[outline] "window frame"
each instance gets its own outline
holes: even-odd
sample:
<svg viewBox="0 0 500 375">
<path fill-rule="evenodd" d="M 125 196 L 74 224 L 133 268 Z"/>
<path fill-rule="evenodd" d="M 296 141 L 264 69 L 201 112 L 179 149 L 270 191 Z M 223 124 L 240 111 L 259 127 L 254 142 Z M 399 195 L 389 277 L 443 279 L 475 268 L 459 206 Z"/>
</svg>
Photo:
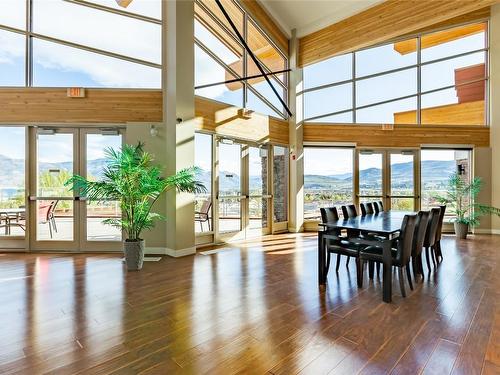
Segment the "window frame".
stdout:
<svg viewBox="0 0 500 375">
<path fill-rule="evenodd" d="M 219 65 L 236 78 L 248 77 L 247 71 L 249 58 L 248 53 L 242 44 L 234 34 L 233 30 L 229 30 L 225 24 L 219 20 L 217 16 L 200 0 L 195 0 L 196 5 L 200 7 L 210 18 L 214 22 L 225 32 L 225 36 L 231 38 L 231 41 L 237 44 L 243 50 L 242 61 L 242 75 L 239 74 L 208 48 L 195 36 L 195 44 L 216 61 Z M 262 28 L 258 23 L 237 1 L 231 0 L 234 5 L 242 12 L 243 18 L 243 37 L 247 42 L 248 38 L 248 24 L 251 23 L 252 25 L 280 55 L 284 59 L 285 65 L 285 69 L 289 69 L 289 60 L 287 56 L 283 51 Z M 248 101 L 248 92 L 250 91 L 273 111 L 275 116 L 284 119 L 289 119 L 284 108 L 280 109 L 275 106 L 246 80 L 242 80 L 243 90 L 243 99 L 241 104 L 242 108 L 246 108 Z M 289 73 L 283 73 L 283 81 L 275 74 L 270 74 L 270 78 L 279 86 L 283 89 L 283 99 L 285 103 L 289 104 Z M 195 19 L 197 20 L 211 32 L 210 28 L 203 22 L 203 18 L 195 12 Z M 266 73 L 272 73 L 271 69 L 262 61 L 259 58 L 259 62 Z"/>
<path fill-rule="evenodd" d="M 158 63 L 113 52 L 81 44 L 35 32 L 33 30 L 33 23 L 34 19 L 33 12 L 34 5 L 31 0 L 26 0 L 26 18 L 25 29 L 21 29 L 1 24 L 0 25 L 0 30 L 14 33 L 24 35 L 26 41 L 25 46 L 25 83 L 24 87 L 42 87 L 33 85 L 33 69 L 34 65 L 33 40 L 37 39 L 86 51 L 129 62 L 162 70 L 162 63 Z M 61 0 L 77 6 L 80 6 L 114 14 L 162 26 L 163 22 L 161 19 L 113 8 L 103 5 L 82 0 Z M 139 88 L 137 89 L 148 90 L 148 88 Z M 105 89 L 110 87 L 101 87 Z M 159 83 L 161 88 L 161 81 Z M 130 87 L 123 87 L 128 89 Z"/>
<path fill-rule="evenodd" d="M 351 52 L 346 53 L 338 56 L 346 55 L 348 54 L 352 55 L 352 66 L 351 79 L 321 85 L 304 89 L 297 93 L 297 96 L 302 95 L 302 100 L 304 103 L 304 94 L 350 83 L 353 85 L 352 94 L 352 98 L 353 104 L 351 108 L 340 111 L 331 112 L 303 119 L 303 122 L 321 122 L 320 120 L 327 117 L 343 114 L 352 111 L 353 113 L 353 119 L 352 124 L 358 124 L 356 111 L 359 110 L 393 102 L 404 99 L 413 98 L 417 98 L 416 118 L 418 119 L 414 125 L 433 125 L 421 122 L 421 113 L 422 109 L 421 102 L 421 96 L 447 89 L 454 88 L 479 82 L 484 82 L 485 88 L 485 112 L 483 124 L 475 124 L 472 126 L 490 126 L 489 111 L 489 87 L 490 83 L 489 68 L 490 51 L 489 38 L 489 19 L 482 19 L 473 21 L 437 29 L 395 39 Z M 485 24 L 485 47 L 455 54 L 423 62 L 421 60 L 421 41 L 423 37 L 444 31 L 476 24 Z M 485 74 L 484 78 L 476 79 L 458 84 L 435 88 L 430 90 L 422 91 L 421 87 L 422 77 L 422 67 L 436 63 L 452 60 L 461 57 L 479 53 L 481 52 L 485 53 Z M 397 97 L 388 100 L 380 101 L 360 106 L 356 106 L 356 83 L 363 80 L 378 77 L 410 69 L 416 69 L 417 78 L 417 90 L 416 94 Z M 413 39 L 416 39 L 416 44 L 417 60 L 415 64 L 405 66 L 380 72 L 362 76 L 356 76 L 356 53 L 362 51 Z"/>
</svg>

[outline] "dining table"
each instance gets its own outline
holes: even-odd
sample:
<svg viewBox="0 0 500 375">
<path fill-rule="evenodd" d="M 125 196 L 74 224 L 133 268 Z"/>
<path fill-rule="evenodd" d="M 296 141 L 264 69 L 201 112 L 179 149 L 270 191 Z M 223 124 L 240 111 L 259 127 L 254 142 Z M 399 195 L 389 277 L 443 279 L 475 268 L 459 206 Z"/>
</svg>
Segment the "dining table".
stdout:
<svg viewBox="0 0 500 375">
<path fill-rule="evenodd" d="M 327 269 L 326 260 L 327 250 L 326 243 L 328 239 L 345 241 L 356 244 L 381 247 L 383 256 L 383 301 L 389 303 L 392 301 L 392 249 L 394 240 L 398 237 L 401 227 L 405 215 L 412 215 L 417 213 L 408 211 L 394 211 L 390 210 L 375 214 L 345 219 L 341 219 L 324 223 L 320 223 L 320 229 L 318 233 L 318 277 L 320 285 L 325 285 L 327 281 Z M 340 230 L 347 230 L 352 233 L 353 232 L 360 233 L 360 236 L 346 237 L 339 234 Z"/>
<path fill-rule="evenodd" d="M 6 235 L 10 234 L 10 232 L 11 220 L 14 215 L 16 219 L 20 217 L 20 215 L 25 214 L 26 210 L 25 208 L 0 208 L 0 221 L 6 219 L 5 232 Z"/>
</svg>

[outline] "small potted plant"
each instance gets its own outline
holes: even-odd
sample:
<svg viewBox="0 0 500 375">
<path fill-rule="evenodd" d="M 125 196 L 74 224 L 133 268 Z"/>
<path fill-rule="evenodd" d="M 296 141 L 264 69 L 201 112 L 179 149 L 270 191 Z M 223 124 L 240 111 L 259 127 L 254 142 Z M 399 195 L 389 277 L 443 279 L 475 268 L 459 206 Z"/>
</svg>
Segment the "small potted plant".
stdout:
<svg viewBox="0 0 500 375">
<path fill-rule="evenodd" d="M 105 219 L 102 223 L 116 227 L 123 231 L 126 235 L 123 247 L 128 270 L 141 270 L 144 257 L 144 241 L 141 236 L 142 230 L 154 228 L 155 221 L 165 219 L 162 215 L 152 212 L 152 207 L 162 194 L 171 189 L 176 189 L 180 192 L 205 192 L 206 188 L 194 177 L 197 171 L 195 167 L 184 169 L 169 177 L 163 178 L 159 167 L 153 164 L 154 159 L 150 153 L 144 151 L 144 144 L 140 142 L 137 146 L 125 145 L 118 151 L 110 148 L 105 151 L 106 161 L 101 180 L 97 181 L 91 181 L 81 176 L 76 175 L 70 178 L 66 183 L 90 201 L 119 201 L 122 217 Z"/>
<path fill-rule="evenodd" d="M 456 215 L 454 222 L 454 226 L 456 235 L 459 239 L 466 239 L 470 228 L 479 225 L 480 221 L 480 217 L 489 214 L 500 216 L 500 209 L 476 202 L 477 197 L 482 187 L 482 181 L 480 177 L 474 177 L 470 183 L 466 181 L 458 173 L 454 173 L 449 178 L 447 191 L 444 196 L 438 196 L 434 197 L 442 204 L 445 204 L 450 207 L 450 211 Z"/>
</svg>

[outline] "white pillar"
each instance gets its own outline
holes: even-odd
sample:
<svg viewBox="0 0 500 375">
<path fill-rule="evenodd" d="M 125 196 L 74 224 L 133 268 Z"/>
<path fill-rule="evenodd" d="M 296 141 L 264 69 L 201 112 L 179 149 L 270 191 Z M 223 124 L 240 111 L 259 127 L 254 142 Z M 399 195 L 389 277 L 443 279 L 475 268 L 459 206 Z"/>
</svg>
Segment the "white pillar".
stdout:
<svg viewBox="0 0 500 375">
<path fill-rule="evenodd" d="M 163 85 L 163 121 L 166 132 L 165 143 L 167 158 L 165 173 L 170 175 L 183 168 L 194 166 L 194 118 L 195 114 L 194 79 L 194 0 L 171 0 L 163 2 L 163 13 L 166 24 L 163 30 L 163 58 L 164 64 L 162 81 Z M 167 221 L 166 230 L 167 255 L 181 256 L 195 253 L 194 206 L 194 195 L 172 191 L 167 194 L 166 203 Z"/>
<path fill-rule="evenodd" d="M 499 105 L 500 101 L 500 4 L 491 7 L 490 34 L 489 32 L 490 46 L 490 127 L 491 125 L 490 134 L 491 157 L 492 163 L 491 168 L 492 172 L 491 181 L 491 204 L 495 207 L 500 207 L 500 109 Z M 494 216 L 491 221 L 493 233 L 500 234 L 500 218 Z"/>
<path fill-rule="evenodd" d="M 304 172 L 303 149 L 303 106 L 302 95 L 297 96 L 297 92 L 302 91 L 303 85 L 303 78 L 302 69 L 297 66 L 299 44 L 299 40 L 296 35 L 296 31 L 294 28 L 290 42 L 290 52 L 289 61 L 291 70 L 290 77 L 289 99 L 291 112 L 295 114 L 289 118 L 289 138 L 291 155 L 290 156 L 290 199 L 289 222 L 289 232 L 298 232 L 303 230 L 303 192 Z"/>
</svg>

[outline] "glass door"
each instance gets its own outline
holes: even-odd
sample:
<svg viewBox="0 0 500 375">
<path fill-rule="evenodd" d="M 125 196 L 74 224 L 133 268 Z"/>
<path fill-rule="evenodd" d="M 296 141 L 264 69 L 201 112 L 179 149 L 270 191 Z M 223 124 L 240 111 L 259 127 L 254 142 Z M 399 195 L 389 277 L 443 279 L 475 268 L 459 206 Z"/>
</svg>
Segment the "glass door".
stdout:
<svg viewBox="0 0 500 375">
<path fill-rule="evenodd" d="M 103 251 L 117 251 L 121 249 L 122 231 L 115 227 L 106 223 L 121 217 L 121 211 L 118 201 L 90 202 L 83 197 L 79 200 L 80 210 L 82 217 L 79 221 L 80 225 L 80 249 L 90 251 L 94 250 Z M 107 153 L 109 149 L 119 150 L 122 145 L 122 135 L 119 130 L 84 129 L 80 131 L 80 148 L 82 156 L 80 159 L 80 167 L 81 175 L 92 181 L 99 181 L 103 179 L 104 167 L 108 157 Z"/>
<path fill-rule="evenodd" d="M 31 166 L 30 197 L 31 248 L 35 250 L 59 250 L 76 251 L 78 247 L 78 228 L 75 224 L 75 219 L 78 215 L 79 206 L 75 203 L 78 198 L 65 182 L 77 171 L 78 161 L 78 132 L 74 129 L 53 129 L 31 128 L 32 135 L 31 150 L 34 157 L 34 162 Z"/>
<path fill-rule="evenodd" d="M 242 239 L 245 237 L 244 229 L 244 209 L 247 198 L 243 191 L 243 145 L 226 139 L 221 139 L 217 140 L 218 170 L 217 216 L 217 230 L 219 235 L 219 239 L 223 241 Z"/>
<path fill-rule="evenodd" d="M 384 201 L 385 191 L 385 181 L 384 174 L 385 170 L 384 166 L 385 162 L 385 155 L 384 151 L 362 150 L 358 150 L 357 157 L 357 162 L 358 184 L 357 188 L 358 204 L 368 201 Z"/>
<path fill-rule="evenodd" d="M 272 195 L 269 194 L 269 175 L 268 171 L 269 161 L 269 146 L 263 146 L 261 147 L 251 146 L 248 149 L 248 201 L 247 230 L 246 237 L 256 236 L 270 233 L 270 224 L 269 215 Z"/>
<path fill-rule="evenodd" d="M 402 211 L 412 211 L 416 210 L 418 203 L 418 198 L 417 191 L 419 191 L 416 185 L 417 166 L 420 164 L 416 162 L 417 152 L 412 150 L 387 150 L 389 182 L 387 200 L 388 207 L 393 210 Z"/>
<path fill-rule="evenodd" d="M 110 225 L 105 221 L 119 218 L 121 214 L 118 202 L 113 201 L 99 202 L 89 202 L 75 191 L 67 183 L 70 177 L 77 174 L 95 181 L 102 179 L 107 156 L 106 150 L 110 148 L 119 149 L 122 144 L 122 136 L 119 130 L 52 128 L 50 129 L 30 128 L 31 152 L 34 156 L 30 174 L 30 189 L 32 193 L 29 198 L 30 226 L 30 248 L 34 250 L 78 251 L 119 251 L 121 247 L 122 231 Z"/>
</svg>

